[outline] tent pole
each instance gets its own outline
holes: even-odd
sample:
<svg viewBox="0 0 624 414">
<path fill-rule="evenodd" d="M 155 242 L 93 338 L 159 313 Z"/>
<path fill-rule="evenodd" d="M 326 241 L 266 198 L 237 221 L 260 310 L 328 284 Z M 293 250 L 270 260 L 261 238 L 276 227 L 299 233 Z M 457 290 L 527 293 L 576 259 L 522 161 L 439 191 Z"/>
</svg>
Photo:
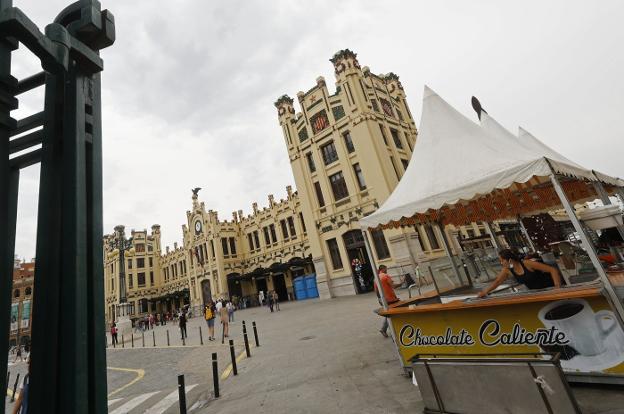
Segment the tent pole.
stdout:
<svg viewBox="0 0 624 414">
<path fill-rule="evenodd" d="M 384 310 L 388 310 L 388 306 L 381 283 L 378 272 L 377 267 L 372 251 L 369 240 L 368 229 L 363 229 L 362 231 L 364 238 L 366 250 L 369 257 L 370 263 L 373 267 L 374 281 L 377 286 L 377 290 Z M 407 368 L 404 363 L 400 353 L 397 340 L 396 335 L 393 324 L 390 319 L 389 327 L 391 335 L 396 353 L 402 368 L 405 369 Z"/>
<path fill-rule="evenodd" d="M 450 247 L 448 240 L 442 226 L 439 222 L 435 222 L 436 226 L 435 226 L 439 233 L 441 237 L 442 243 L 446 254 L 450 261 L 451 265 L 459 283 L 462 284 L 462 279 L 461 274 L 454 260 Z M 467 277 L 469 285 L 472 287 L 472 282 L 469 277 Z"/>
<path fill-rule="evenodd" d="M 606 273 L 599 260 L 594 246 L 577 217 L 575 212 L 564 191 L 555 173 L 551 168 L 551 174 L 550 179 L 557 194 L 562 203 L 565 210 L 575 229 L 578 233 L 582 244 L 589 256 L 593 265 L 596 269 L 603 284 L 604 289 L 606 293 L 606 297 L 611 306 L 615 311 L 619 323 L 624 329 L 624 308 L 613 287 Z"/>
<path fill-rule="evenodd" d="M 609 196 L 604 188 L 603 184 L 599 181 L 595 181 L 591 184 L 593 184 L 594 188 L 599 196 L 599 197 L 605 206 L 613 204 L 612 203 L 610 199 Z M 616 227 L 619 233 L 623 240 L 624 240 L 624 225 L 619 225 Z"/>
<path fill-rule="evenodd" d="M 492 226 L 491 222 L 487 221 L 484 222 L 486 229 L 490 235 L 493 245 L 497 251 L 497 252 L 501 250 L 501 246 L 496 236 Z"/>
<path fill-rule="evenodd" d="M 529 246 L 533 252 L 537 252 L 535 246 L 532 241 L 526 228 L 523 223 L 522 218 L 519 214 L 517 217 L 517 221 L 521 230 L 522 233 L 526 239 L 529 245 Z"/>
</svg>

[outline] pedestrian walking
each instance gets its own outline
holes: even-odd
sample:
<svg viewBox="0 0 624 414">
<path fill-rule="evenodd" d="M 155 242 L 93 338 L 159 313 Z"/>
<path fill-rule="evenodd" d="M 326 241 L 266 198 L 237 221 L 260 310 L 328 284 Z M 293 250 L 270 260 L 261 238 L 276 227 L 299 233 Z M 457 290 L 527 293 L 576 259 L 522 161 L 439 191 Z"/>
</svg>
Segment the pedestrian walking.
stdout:
<svg viewBox="0 0 624 414">
<path fill-rule="evenodd" d="M 273 293 L 274 304 L 276 311 L 280 311 L 279 300 L 279 296 L 277 292 L 275 290 Z"/>
<path fill-rule="evenodd" d="M 225 338 L 229 337 L 229 320 L 227 308 L 221 303 L 222 306 L 220 308 L 218 312 L 223 326 L 223 337 Z"/>
<path fill-rule="evenodd" d="M 166 316 L 165 312 L 162 312 L 161 317 L 161 325 L 166 325 Z"/>
<path fill-rule="evenodd" d="M 387 266 L 383 265 L 380 265 L 378 270 L 380 282 L 382 287 L 383 294 L 387 304 L 391 304 L 399 301 L 399 299 L 396 295 L 394 289 L 400 287 L 404 281 L 403 276 L 399 283 L 394 283 L 391 277 L 387 273 Z M 388 337 L 387 331 L 389 326 L 388 318 L 384 318 L 382 326 L 379 332 L 385 337 Z M 377 292 L 378 298 L 380 298 L 379 293 L 377 289 L 377 285 L 375 283 L 375 291 Z M 381 304 L 381 300 L 379 299 L 379 300 Z"/>
<path fill-rule="evenodd" d="M 187 336 L 187 321 L 186 316 L 184 312 L 180 312 L 180 313 L 178 321 L 181 333 L 181 337 L 183 341 Z"/>
<path fill-rule="evenodd" d="M 215 341 L 214 334 L 214 324 L 216 317 L 216 310 L 214 302 L 211 300 L 207 303 L 204 310 L 204 315 L 208 328 L 209 337 L 209 341 Z"/>
<path fill-rule="evenodd" d="M 24 360 L 22 354 L 22 346 L 20 345 L 18 345 L 16 349 L 16 355 L 14 360 L 13 363 L 17 363 L 16 362 L 18 358 L 23 362 Z"/>
<path fill-rule="evenodd" d="M 229 322 L 234 322 L 234 314 L 235 308 L 234 304 L 230 301 L 228 301 L 226 305 L 227 310 L 228 312 L 228 316 Z"/>
<path fill-rule="evenodd" d="M 267 299 L 267 304 L 270 310 L 270 312 L 274 312 L 274 304 L 273 295 L 272 291 L 268 291 L 270 292 L 267 292 L 267 296 L 266 301 Z"/>
<path fill-rule="evenodd" d="M 264 304 L 264 300 L 265 298 L 264 293 L 261 289 L 258 294 L 259 304 L 259 306 L 263 306 Z"/>
<path fill-rule="evenodd" d="M 111 332 L 112 343 L 113 345 L 117 345 L 118 343 L 118 328 L 116 327 L 116 323 L 113 322 L 111 327 L 110 334 Z"/>
</svg>

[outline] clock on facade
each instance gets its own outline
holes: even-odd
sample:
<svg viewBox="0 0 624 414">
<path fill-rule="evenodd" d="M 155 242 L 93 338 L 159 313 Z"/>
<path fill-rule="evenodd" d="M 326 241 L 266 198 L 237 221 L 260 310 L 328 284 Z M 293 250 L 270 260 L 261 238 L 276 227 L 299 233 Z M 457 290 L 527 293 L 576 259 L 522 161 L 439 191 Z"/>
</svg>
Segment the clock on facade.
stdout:
<svg viewBox="0 0 624 414">
<path fill-rule="evenodd" d="M 195 222 L 195 230 L 196 234 L 198 234 L 200 233 L 202 229 L 202 225 L 200 220 L 199 220 Z"/>
</svg>

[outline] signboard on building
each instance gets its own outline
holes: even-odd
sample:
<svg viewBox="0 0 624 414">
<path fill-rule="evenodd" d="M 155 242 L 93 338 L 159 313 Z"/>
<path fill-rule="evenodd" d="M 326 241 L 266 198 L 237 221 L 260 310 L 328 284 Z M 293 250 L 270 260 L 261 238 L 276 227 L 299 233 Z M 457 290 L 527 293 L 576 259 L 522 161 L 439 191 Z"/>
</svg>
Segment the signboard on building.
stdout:
<svg viewBox="0 0 624 414">
<path fill-rule="evenodd" d="M 24 300 L 22 303 L 21 324 L 21 329 L 28 329 L 29 327 L 30 318 L 31 310 L 31 301 L 29 300 Z"/>
<path fill-rule="evenodd" d="M 17 331 L 18 327 L 18 317 L 19 303 L 12 303 L 11 307 L 10 322 L 10 328 L 12 332 Z"/>
</svg>

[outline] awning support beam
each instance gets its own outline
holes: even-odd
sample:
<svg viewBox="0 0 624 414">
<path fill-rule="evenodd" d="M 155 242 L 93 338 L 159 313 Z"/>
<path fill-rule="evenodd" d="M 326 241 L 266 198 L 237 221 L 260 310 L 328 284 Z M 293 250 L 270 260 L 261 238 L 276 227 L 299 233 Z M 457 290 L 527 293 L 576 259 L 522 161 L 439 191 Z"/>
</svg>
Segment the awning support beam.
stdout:
<svg viewBox="0 0 624 414">
<path fill-rule="evenodd" d="M 603 282 L 604 289 L 606 293 L 606 298 L 615 312 L 619 324 L 624 328 L 624 308 L 613 287 L 598 257 L 594 246 L 577 216 L 573 207 L 567 197 L 554 171 L 551 166 L 552 174 L 550 178 L 554 188 L 566 212 L 581 240 L 582 245 L 588 254 L 592 263 L 599 275 L 600 280 Z"/>
<path fill-rule="evenodd" d="M 443 246 L 446 254 L 449 260 L 455 274 L 459 283 L 462 283 L 462 279 L 461 274 L 457 265 L 456 264 L 451 251 L 447 236 L 441 224 L 439 223 L 435 223 L 435 227 L 440 235 Z M 467 277 L 469 286 L 473 287 L 472 286 L 472 282 L 470 278 L 471 277 Z"/>
<path fill-rule="evenodd" d="M 522 218 L 519 214 L 517 217 L 517 221 L 521 231 L 530 247 L 533 252 L 537 252 L 537 250 L 522 220 Z"/>
</svg>

